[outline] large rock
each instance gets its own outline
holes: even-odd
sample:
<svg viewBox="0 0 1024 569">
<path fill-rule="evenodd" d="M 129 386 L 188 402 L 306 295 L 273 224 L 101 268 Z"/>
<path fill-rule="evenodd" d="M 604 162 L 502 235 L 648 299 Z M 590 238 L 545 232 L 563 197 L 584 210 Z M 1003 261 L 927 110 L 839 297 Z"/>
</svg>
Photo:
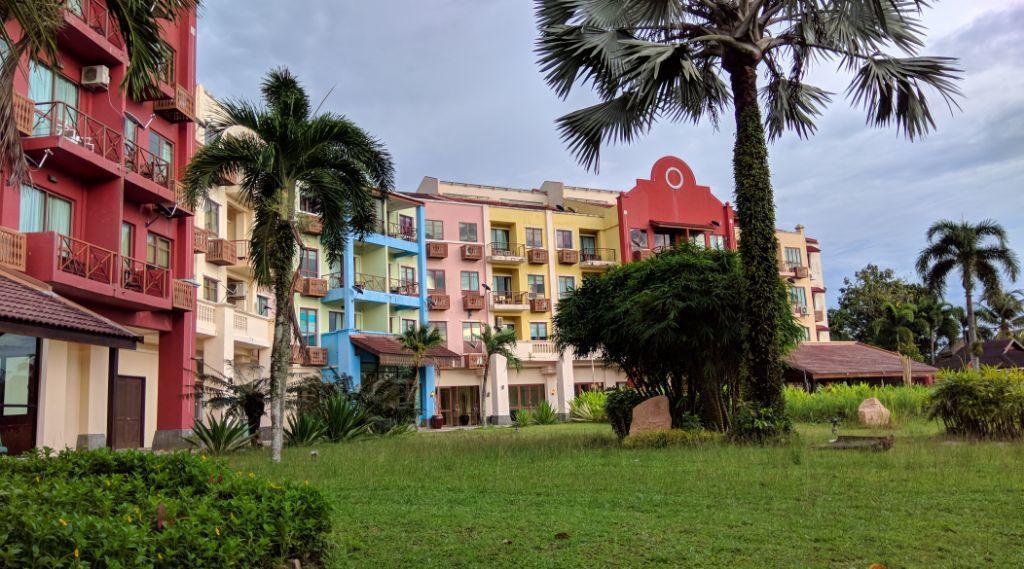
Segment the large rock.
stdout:
<svg viewBox="0 0 1024 569">
<path fill-rule="evenodd" d="M 868 426 L 889 426 L 891 422 L 891 413 L 877 398 L 873 397 L 863 401 L 858 408 L 858 418 L 861 425 Z"/>
<path fill-rule="evenodd" d="M 641 403 L 632 409 L 632 418 L 630 426 L 629 435 L 633 435 L 644 432 L 666 430 L 671 429 L 671 418 L 669 410 L 669 399 L 665 396 L 656 396 Z"/>
</svg>

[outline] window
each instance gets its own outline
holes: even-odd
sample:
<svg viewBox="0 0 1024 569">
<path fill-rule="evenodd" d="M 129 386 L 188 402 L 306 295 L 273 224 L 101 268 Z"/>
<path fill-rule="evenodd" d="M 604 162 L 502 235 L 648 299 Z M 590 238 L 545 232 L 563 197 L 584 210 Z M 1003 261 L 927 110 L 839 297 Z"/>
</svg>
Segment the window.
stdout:
<svg viewBox="0 0 1024 569">
<path fill-rule="evenodd" d="M 689 234 L 689 239 L 692 244 L 701 249 L 704 249 L 706 246 L 705 234 L 701 232 L 695 232 Z"/>
<path fill-rule="evenodd" d="M 416 326 L 416 320 L 403 318 L 401 321 L 401 331 L 404 332 L 408 331 L 415 330 Z"/>
<path fill-rule="evenodd" d="M 173 84 L 175 81 L 175 72 L 174 67 L 175 53 L 172 47 L 165 42 L 160 41 L 160 59 L 156 70 L 160 80 L 168 84 Z"/>
<path fill-rule="evenodd" d="M 572 276 L 558 276 L 558 288 L 559 298 L 565 298 L 569 292 L 575 289 L 575 278 Z"/>
<path fill-rule="evenodd" d="M 548 337 L 547 322 L 530 322 L 530 339 L 533 341 L 547 341 Z"/>
<path fill-rule="evenodd" d="M 26 233 L 47 231 L 51 231 L 70 236 L 72 227 L 72 202 L 32 186 L 22 185 L 20 195 L 20 209 L 19 230 Z"/>
<path fill-rule="evenodd" d="M 336 331 L 344 329 L 344 313 L 341 311 L 336 311 L 332 310 L 328 312 L 328 331 Z"/>
<path fill-rule="evenodd" d="M 443 291 L 446 289 L 445 274 L 445 270 L 433 269 L 429 269 L 426 271 L 427 275 L 427 286 L 428 290 L 434 290 Z"/>
<path fill-rule="evenodd" d="M 573 238 L 571 230 L 556 230 L 555 232 L 556 248 L 561 249 L 573 249 Z"/>
<path fill-rule="evenodd" d="M 218 293 L 219 281 L 210 277 L 204 277 L 203 284 L 203 300 L 214 303 L 218 302 Z"/>
<path fill-rule="evenodd" d="M 300 333 L 304 336 L 307 346 L 317 346 L 318 326 L 318 310 L 309 308 L 300 308 L 300 319 L 299 323 Z"/>
<path fill-rule="evenodd" d="M 793 306 L 806 311 L 807 305 L 806 289 L 803 287 L 794 287 L 790 286 L 790 301 Z"/>
<path fill-rule="evenodd" d="M 37 402 L 39 375 L 39 350 L 41 343 L 37 338 L 6 333 L 0 336 L 0 420 L 5 419 L 4 426 L 10 425 L 17 429 L 19 423 L 30 429 L 29 425 L 13 417 L 20 417 L 27 419 L 34 413 L 33 408 Z M 6 440 L 7 444 L 13 446 L 11 440 Z M 22 441 L 12 441 L 16 444 Z"/>
<path fill-rule="evenodd" d="M 584 254 L 588 253 L 592 256 L 596 254 L 597 244 L 597 239 L 595 235 L 580 234 L 580 246 L 581 250 Z"/>
<path fill-rule="evenodd" d="M 527 276 L 528 291 L 531 298 L 544 298 L 546 291 L 544 275 L 538 274 L 531 274 Z"/>
<path fill-rule="evenodd" d="M 510 415 L 514 419 L 519 410 L 526 409 L 534 409 L 544 398 L 544 384 L 531 384 L 529 385 L 509 385 L 509 401 Z"/>
<path fill-rule="evenodd" d="M 476 341 L 481 339 L 482 335 L 482 324 L 479 322 L 462 322 L 463 332 L 463 341 Z"/>
<path fill-rule="evenodd" d="M 474 271 L 461 271 L 461 291 L 467 291 L 478 292 L 480 287 L 479 284 L 479 273 Z"/>
<path fill-rule="evenodd" d="M 810 328 L 805 326 L 802 326 L 803 338 L 804 341 L 809 341 L 810 339 Z"/>
<path fill-rule="evenodd" d="M 301 276 L 309 278 L 317 278 L 319 274 L 318 250 L 313 248 L 304 248 L 300 253 L 299 271 Z"/>
<path fill-rule="evenodd" d="M 124 122 L 124 138 L 126 145 L 129 149 L 133 148 L 137 143 L 138 133 L 140 125 L 130 117 L 126 116 Z"/>
<path fill-rule="evenodd" d="M 802 266 L 802 260 L 801 249 L 794 247 L 784 247 L 784 256 L 787 267 L 793 268 Z"/>
<path fill-rule="evenodd" d="M 512 277 L 507 275 L 493 275 L 493 293 L 509 293 L 512 289 Z"/>
<path fill-rule="evenodd" d="M 269 297 L 262 295 L 257 295 L 257 299 L 256 306 L 257 314 L 264 317 L 269 317 L 270 313 L 270 301 Z"/>
<path fill-rule="evenodd" d="M 154 155 L 162 159 L 168 166 L 173 166 L 174 162 L 174 152 L 173 145 L 169 140 L 158 134 L 154 130 L 149 130 L 149 151 Z"/>
<path fill-rule="evenodd" d="M 543 232 L 541 228 L 536 228 L 526 227 L 525 232 L 526 246 L 532 248 L 543 248 Z"/>
<path fill-rule="evenodd" d="M 470 242 L 474 243 L 478 242 L 477 224 L 471 223 L 459 222 L 459 240 L 465 242 Z"/>
<path fill-rule="evenodd" d="M 726 241 L 725 236 L 717 235 L 710 235 L 710 243 L 712 249 L 721 250 L 726 250 Z"/>
<path fill-rule="evenodd" d="M 205 200 L 204 229 L 209 233 L 211 238 L 216 238 L 219 234 L 220 205 L 216 202 L 208 198 Z"/>
<path fill-rule="evenodd" d="M 599 382 L 583 382 L 583 383 L 574 383 L 574 392 L 576 397 L 578 397 L 585 392 L 595 392 L 604 391 L 604 384 Z"/>
<path fill-rule="evenodd" d="M 660 249 L 670 249 L 673 245 L 673 239 L 671 234 L 663 233 L 655 233 L 654 240 L 655 248 Z"/>
<path fill-rule="evenodd" d="M 30 65 L 28 98 L 35 102 L 39 110 L 47 114 L 36 118 L 33 129 L 34 135 L 55 135 L 64 136 L 77 142 L 82 138 L 79 132 L 77 107 L 79 98 L 77 84 L 43 64 L 33 60 Z M 64 103 L 64 105 L 44 105 L 51 102 L 56 103 Z M 52 124 L 55 119 L 57 124 Z"/>
<path fill-rule="evenodd" d="M 510 230 L 503 228 L 491 228 L 491 242 L 496 249 L 503 249 L 508 250 L 510 242 Z"/>
<path fill-rule="evenodd" d="M 299 204 L 299 210 L 303 212 L 314 214 L 318 213 L 318 209 L 316 206 L 315 200 L 304 191 L 300 191 Z"/>
<path fill-rule="evenodd" d="M 425 238 L 432 240 L 444 240 L 443 231 L 443 222 L 436 220 L 425 220 Z"/>
<path fill-rule="evenodd" d="M 150 232 L 147 236 L 147 263 L 158 267 L 167 268 L 170 266 L 171 249 L 171 241 L 163 237 Z"/>
<path fill-rule="evenodd" d="M 648 249 L 649 247 L 648 232 L 644 229 L 630 229 L 630 242 L 633 249 Z"/>
<path fill-rule="evenodd" d="M 432 321 L 427 324 L 436 329 L 441 337 L 445 345 L 447 344 L 447 322 L 443 321 Z"/>
<path fill-rule="evenodd" d="M 132 257 L 134 248 L 134 225 L 123 221 L 121 229 L 121 255 L 125 257 Z"/>
</svg>

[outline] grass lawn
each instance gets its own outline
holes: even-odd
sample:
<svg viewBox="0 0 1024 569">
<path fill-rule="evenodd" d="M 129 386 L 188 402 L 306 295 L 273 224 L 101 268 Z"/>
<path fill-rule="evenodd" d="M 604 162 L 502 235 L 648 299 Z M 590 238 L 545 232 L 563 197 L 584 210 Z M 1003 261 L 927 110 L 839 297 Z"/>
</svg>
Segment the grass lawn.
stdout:
<svg viewBox="0 0 1024 569">
<path fill-rule="evenodd" d="M 654 450 L 621 450 L 607 425 L 568 425 L 419 434 L 336 445 L 318 445 L 319 459 L 313 462 L 307 449 L 287 449 L 283 464 L 271 465 L 267 454 L 254 452 L 231 457 L 232 466 L 275 478 L 306 480 L 322 489 L 334 505 L 337 549 L 331 566 L 506 567 L 866 567 L 875 562 L 890 567 L 1024 567 L 1024 444 L 945 442 L 932 424 L 912 423 L 899 429 L 894 449 L 888 453 L 816 451 L 809 448 L 830 438 L 828 426 L 800 425 L 801 439 L 792 446 L 765 448 L 722 445 Z"/>
</svg>

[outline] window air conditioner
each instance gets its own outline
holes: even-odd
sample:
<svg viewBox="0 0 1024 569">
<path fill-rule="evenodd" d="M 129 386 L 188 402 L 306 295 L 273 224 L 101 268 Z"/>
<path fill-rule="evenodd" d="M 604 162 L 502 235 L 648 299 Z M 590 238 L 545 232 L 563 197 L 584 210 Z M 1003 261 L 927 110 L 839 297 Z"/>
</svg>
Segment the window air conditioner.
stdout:
<svg viewBox="0 0 1024 569">
<path fill-rule="evenodd" d="M 92 66 L 87 66 L 82 68 L 81 79 L 81 83 L 83 87 L 91 91 L 107 91 L 110 83 L 110 71 L 108 67 L 104 65 L 96 65 Z"/>
</svg>

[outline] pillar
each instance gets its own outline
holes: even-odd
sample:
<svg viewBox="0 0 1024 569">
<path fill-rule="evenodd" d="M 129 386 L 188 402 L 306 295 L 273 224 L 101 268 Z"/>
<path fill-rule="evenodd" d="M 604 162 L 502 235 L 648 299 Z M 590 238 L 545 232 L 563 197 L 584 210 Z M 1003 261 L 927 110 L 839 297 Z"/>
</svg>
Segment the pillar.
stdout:
<svg viewBox="0 0 1024 569">
<path fill-rule="evenodd" d="M 421 414 L 420 421 L 425 424 L 435 413 L 435 398 L 434 396 L 436 388 L 436 366 L 424 366 L 419 369 L 420 385 L 420 392 Z"/>
<path fill-rule="evenodd" d="M 574 361 L 569 351 L 561 353 L 555 366 L 556 394 L 556 400 L 552 404 L 563 420 L 569 418 L 569 404 L 574 397 L 575 385 L 574 370 Z"/>
<path fill-rule="evenodd" d="M 166 449 L 185 448 L 187 445 L 182 438 L 191 432 L 194 422 L 193 406 L 194 370 L 195 315 L 194 311 L 174 313 L 172 320 L 172 331 L 161 334 L 159 345 L 159 365 L 157 407 L 157 428 L 152 445 L 153 449 Z"/>
<path fill-rule="evenodd" d="M 511 424 L 508 390 L 508 367 L 506 358 L 495 354 L 491 359 L 491 364 L 487 384 L 487 391 L 491 404 L 491 413 L 488 417 L 488 423 L 503 425 Z"/>
<path fill-rule="evenodd" d="M 111 370 L 117 370 L 117 349 L 95 346 L 88 346 L 88 364 L 84 370 L 82 396 L 85 400 L 83 408 L 85 414 L 80 421 L 81 429 L 77 436 L 76 449 L 95 449 L 107 446 L 108 441 L 107 432 L 109 414 L 108 401 Z"/>
</svg>

